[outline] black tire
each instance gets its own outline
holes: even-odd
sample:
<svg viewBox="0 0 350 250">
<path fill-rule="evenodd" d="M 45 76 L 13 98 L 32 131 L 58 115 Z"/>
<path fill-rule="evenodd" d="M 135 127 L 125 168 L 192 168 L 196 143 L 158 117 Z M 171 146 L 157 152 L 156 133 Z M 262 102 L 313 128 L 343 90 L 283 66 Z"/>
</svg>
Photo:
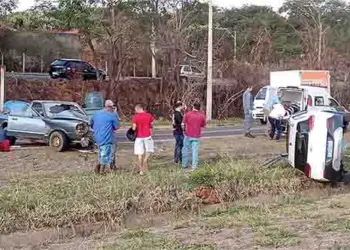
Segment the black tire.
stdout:
<svg viewBox="0 0 350 250">
<path fill-rule="evenodd" d="M 10 147 L 11 146 L 15 145 L 17 138 L 12 136 L 9 136 L 8 139 L 10 143 Z"/>
<path fill-rule="evenodd" d="M 261 126 L 262 125 L 266 125 L 267 123 L 267 121 L 263 119 L 260 119 Z"/>
<path fill-rule="evenodd" d="M 55 131 L 50 135 L 49 142 L 50 147 L 52 147 L 55 151 L 60 152 L 61 152 L 68 148 L 68 141 L 67 137 L 64 133 L 59 131 Z"/>
</svg>

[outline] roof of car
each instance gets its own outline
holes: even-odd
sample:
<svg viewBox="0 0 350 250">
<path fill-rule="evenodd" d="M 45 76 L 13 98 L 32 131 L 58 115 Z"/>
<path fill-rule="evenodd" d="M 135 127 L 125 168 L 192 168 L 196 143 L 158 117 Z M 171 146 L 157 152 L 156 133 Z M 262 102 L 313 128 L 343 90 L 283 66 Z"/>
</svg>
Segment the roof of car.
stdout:
<svg viewBox="0 0 350 250">
<path fill-rule="evenodd" d="M 59 103 L 66 104 L 70 104 L 74 103 L 75 105 L 75 102 L 63 101 L 48 100 L 33 100 L 32 102 L 48 103 Z"/>
<path fill-rule="evenodd" d="M 74 61 L 85 62 L 83 60 L 79 59 L 72 59 L 60 58 L 55 60 L 66 61 Z"/>
</svg>

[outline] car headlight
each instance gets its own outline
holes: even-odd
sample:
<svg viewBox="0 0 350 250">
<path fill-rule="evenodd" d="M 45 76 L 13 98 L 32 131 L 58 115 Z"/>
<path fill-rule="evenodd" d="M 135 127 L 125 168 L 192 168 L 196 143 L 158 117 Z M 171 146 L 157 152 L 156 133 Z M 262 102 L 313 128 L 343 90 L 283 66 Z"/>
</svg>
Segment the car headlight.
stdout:
<svg viewBox="0 0 350 250">
<path fill-rule="evenodd" d="M 89 127 L 87 123 L 80 123 L 76 125 L 76 131 L 77 135 L 83 136 L 84 135 L 88 133 L 89 129 Z"/>
</svg>

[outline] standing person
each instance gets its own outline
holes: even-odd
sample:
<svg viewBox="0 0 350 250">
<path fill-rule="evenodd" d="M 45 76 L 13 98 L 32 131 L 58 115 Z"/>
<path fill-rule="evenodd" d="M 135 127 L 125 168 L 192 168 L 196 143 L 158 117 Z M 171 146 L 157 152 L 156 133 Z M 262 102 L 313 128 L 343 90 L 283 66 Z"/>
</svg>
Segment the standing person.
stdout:
<svg viewBox="0 0 350 250">
<path fill-rule="evenodd" d="M 100 173 L 104 174 L 107 168 L 112 168 L 112 158 L 113 140 L 114 134 L 118 128 L 118 121 L 117 117 L 113 113 L 113 109 L 114 103 L 110 100 L 106 100 L 104 109 L 95 113 L 92 118 L 91 122 L 91 126 L 94 132 L 94 138 L 99 150 L 99 162 L 95 168 L 95 172 L 99 174 Z"/>
<path fill-rule="evenodd" d="M 253 102 L 253 96 L 251 92 L 253 88 L 251 85 L 244 93 L 243 96 L 243 100 L 244 118 L 244 123 L 245 137 L 251 138 L 255 138 L 251 133 L 252 124 L 253 120 L 252 118 Z"/>
<path fill-rule="evenodd" d="M 172 119 L 173 121 L 173 133 L 175 140 L 174 158 L 174 162 L 177 163 L 182 163 L 182 152 L 184 136 L 183 131 L 182 124 L 183 120 L 183 116 L 182 112 L 185 106 L 182 102 L 178 102 L 175 104 L 175 108 Z"/>
<path fill-rule="evenodd" d="M 198 166 L 199 156 L 199 152 L 201 133 L 202 128 L 206 126 L 206 121 L 205 116 L 200 110 L 200 103 L 193 103 L 193 110 L 186 113 L 183 120 L 184 125 L 185 133 L 184 143 L 182 151 L 182 166 L 185 170 L 188 166 L 188 160 L 189 150 L 192 149 L 192 170 L 196 170 Z"/>
<path fill-rule="evenodd" d="M 286 111 L 283 105 L 279 102 L 278 98 L 274 98 L 273 101 L 273 107 L 271 112 L 270 113 L 268 118 L 271 125 L 270 135 L 270 139 L 273 140 L 276 133 L 276 140 L 279 141 L 282 133 L 282 120 L 286 113 Z"/>
<path fill-rule="evenodd" d="M 136 138 L 134 148 L 134 154 L 137 155 L 137 167 L 136 171 L 142 175 L 148 170 L 148 161 L 152 153 L 154 153 L 154 143 L 152 137 L 152 127 L 154 118 L 151 114 L 146 112 L 141 104 L 137 104 L 135 107 L 135 111 L 136 113 L 132 120 L 132 128 L 136 133 Z"/>
</svg>

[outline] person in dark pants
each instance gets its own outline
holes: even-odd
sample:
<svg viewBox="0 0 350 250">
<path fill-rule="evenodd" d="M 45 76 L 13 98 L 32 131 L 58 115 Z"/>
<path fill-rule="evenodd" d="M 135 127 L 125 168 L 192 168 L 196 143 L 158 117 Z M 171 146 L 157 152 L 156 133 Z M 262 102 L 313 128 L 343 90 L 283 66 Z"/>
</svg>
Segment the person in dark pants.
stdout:
<svg viewBox="0 0 350 250">
<path fill-rule="evenodd" d="M 182 102 L 178 102 L 175 104 L 175 108 L 172 119 L 173 121 L 173 133 L 175 140 L 174 158 L 174 162 L 177 163 L 182 163 L 182 152 L 184 137 L 182 125 L 183 120 L 183 116 L 182 112 L 185 107 L 185 106 Z"/>
<path fill-rule="evenodd" d="M 279 141 L 282 133 L 282 120 L 285 115 L 286 115 L 286 111 L 284 107 L 277 98 L 274 98 L 273 103 L 273 108 L 269 115 L 268 119 L 271 126 L 270 135 L 270 139 L 274 139 L 274 138 L 278 141 Z M 275 136 L 276 134 L 276 138 Z"/>
</svg>

